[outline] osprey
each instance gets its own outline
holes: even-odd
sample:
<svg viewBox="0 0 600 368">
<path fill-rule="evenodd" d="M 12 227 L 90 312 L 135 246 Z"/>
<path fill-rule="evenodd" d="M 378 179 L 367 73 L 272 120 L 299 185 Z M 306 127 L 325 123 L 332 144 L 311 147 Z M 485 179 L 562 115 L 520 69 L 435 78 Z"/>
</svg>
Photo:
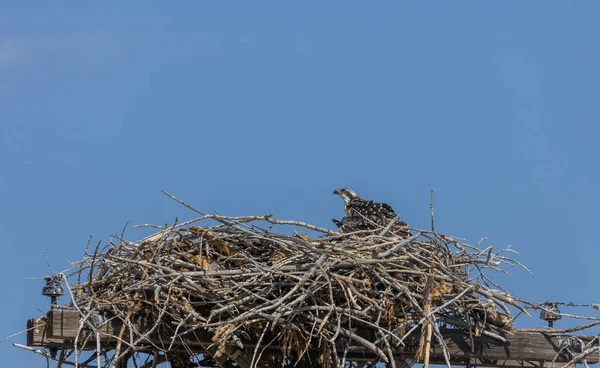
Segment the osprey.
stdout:
<svg viewBox="0 0 600 368">
<path fill-rule="evenodd" d="M 334 191 L 333 194 L 337 194 L 344 200 L 346 217 L 341 220 L 331 219 L 338 227 L 341 232 L 349 232 L 363 230 L 367 230 L 382 229 L 389 225 L 392 220 L 399 217 L 389 205 L 384 203 L 376 203 L 371 200 L 366 200 L 357 195 L 351 188 L 342 188 Z M 404 221 L 399 221 L 393 226 L 392 230 L 402 236 L 411 236 L 408 230 L 408 226 Z"/>
</svg>

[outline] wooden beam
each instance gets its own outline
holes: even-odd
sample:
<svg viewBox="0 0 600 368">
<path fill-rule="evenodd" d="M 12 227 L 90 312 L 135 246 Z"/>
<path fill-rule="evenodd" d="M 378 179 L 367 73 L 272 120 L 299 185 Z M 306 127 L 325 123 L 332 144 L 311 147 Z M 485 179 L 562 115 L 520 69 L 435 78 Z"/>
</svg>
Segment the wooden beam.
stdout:
<svg viewBox="0 0 600 368">
<path fill-rule="evenodd" d="M 474 336 L 472 340 L 467 334 L 456 330 L 447 330 L 442 332 L 444 336 L 444 341 L 454 362 L 461 363 L 470 362 L 474 365 L 484 366 L 525 367 L 541 367 L 554 359 L 560 364 L 569 361 L 570 357 L 562 354 L 556 359 L 561 341 L 566 340 L 570 335 L 556 336 L 538 333 L 515 332 L 511 335 L 506 337 L 510 343 L 505 344 L 495 339 L 484 336 Z M 79 315 L 77 311 L 67 310 L 53 310 L 48 313 L 45 326 L 39 319 L 30 320 L 30 324 L 40 326 L 28 336 L 28 346 L 71 346 L 79 330 Z M 111 348 L 115 342 L 109 335 L 118 335 L 122 325 L 119 319 L 114 319 L 101 327 L 102 336 L 101 341 L 104 348 Z M 199 353 L 206 352 L 206 347 L 211 344 L 211 334 L 205 331 L 196 333 L 197 338 L 187 338 L 184 343 Z M 417 347 L 420 334 L 416 333 L 405 340 L 406 346 L 396 348 L 394 353 L 400 359 L 414 356 Z M 432 343 L 431 364 L 439 364 L 444 362 L 441 346 L 435 339 Z M 356 346 L 350 352 L 356 359 L 369 360 L 373 358 L 370 352 L 363 348 Z M 150 337 L 153 343 L 161 346 L 160 340 L 170 342 L 169 333 L 164 332 Z M 598 363 L 599 357 L 597 353 L 587 358 L 589 364 Z M 244 342 L 247 352 L 251 357 L 254 345 L 250 342 Z M 95 348 L 95 341 L 92 336 L 88 341 L 89 346 L 81 348 Z M 585 344 L 593 338 L 588 336 L 578 336 Z M 135 326 L 140 332 L 149 326 Z M 274 352 L 280 351 L 280 347 L 269 347 Z M 235 358 L 244 359 L 244 356 L 238 353 Z M 375 337 L 365 336 L 368 340 L 373 341 Z M 244 365 L 246 361 L 240 360 L 240 364 Z"/>
<path fill-rule="evenodd" d="M 36 318 L 27 320 L 27 346 L 50 347 L 59 347 L 64 345 L 64 340 L 56 338 L 49 338 L 49 327 L 46 319 Z"/>
<path fill-rule="evenodd" d="M 80 315 L 78 311 L 74 310 L 61 310 L 58 309 L 52 310 L 47 314 L 47 321 L 49 328 L 49 336 L 61 339 L 74 339 L 77 335 L 79 331 Z M 119 335 L 119 332 L 122 325 L 120 321 L 113 321 L 117 323 L 109 322 L 98 327 L 99 331 L 102 333 L 112 335 Z M 83 332 L 87 331 L 84 327 Z"/>
</svg>

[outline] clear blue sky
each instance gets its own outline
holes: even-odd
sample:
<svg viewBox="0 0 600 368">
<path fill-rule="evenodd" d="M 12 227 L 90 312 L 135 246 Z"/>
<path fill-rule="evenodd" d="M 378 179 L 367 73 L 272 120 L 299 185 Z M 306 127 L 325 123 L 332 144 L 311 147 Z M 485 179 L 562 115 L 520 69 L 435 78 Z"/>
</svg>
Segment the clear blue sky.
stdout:
<svg viewBox="0 0 600 368">
<path fill-rule="evenodd" d="M 43 282 L 24 279 L 48 274 L 44 251 L 55 269 L 68 268 L 68 261 L 80 258 L 89 235 L 105 242 L 127 222 L 162 224 L 194 215 L 159 192 L 166 189 L 204 210 L 231 215 L 274 213 L 281 219 L 298 219 L 330 227 L 329 218 L 342 215 L 342 200 L 330 194 L 335 187 L 350 186 L 365 197 L 390 203 L 412 226 L 427 227 L 429 189 L 436 189 L 437 229 L 475 241 L 484 236 L 497 247 L 513 244 L 536 275 L 535 279 L 521 272 L 497 280 L 517 294 L 536 301 L 600 302 L 597 279 L 600 174 L 598 168 L 600 53 L 598 46 L 600 3 L 589 1 L 507 2 L 350 3 L 268 3 L 148 2 L 3 2 L 0 9 L 0 241 L 3 305 L 0 338 L 23 329 L 28 318 L 38 316 L 50 303 L 40 293 Z M 3 366 L 25 367 L 45 365 L 43 358 L 12 347 L 9 343 L 0 344 Z M 539 326 L 539 319 L 519 320 L 519 326 Z"/>
</svg>

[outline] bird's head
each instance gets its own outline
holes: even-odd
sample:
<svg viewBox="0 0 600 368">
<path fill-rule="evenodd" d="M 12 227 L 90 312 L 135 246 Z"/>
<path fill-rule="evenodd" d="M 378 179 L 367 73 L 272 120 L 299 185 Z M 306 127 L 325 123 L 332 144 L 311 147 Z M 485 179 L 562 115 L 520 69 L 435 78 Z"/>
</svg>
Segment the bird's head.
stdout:
<svg viewBox="0 0 600 368">
<path fill-rule="evenodd" d="M 339 195 L 344 201 L 346 205 L 351 201 L 355 199 L 359 199 L 360 198 L 352 189 L 348 188 L 340 188 L 342 189 L 337 189 L 332 193 Z"/>
</svg>

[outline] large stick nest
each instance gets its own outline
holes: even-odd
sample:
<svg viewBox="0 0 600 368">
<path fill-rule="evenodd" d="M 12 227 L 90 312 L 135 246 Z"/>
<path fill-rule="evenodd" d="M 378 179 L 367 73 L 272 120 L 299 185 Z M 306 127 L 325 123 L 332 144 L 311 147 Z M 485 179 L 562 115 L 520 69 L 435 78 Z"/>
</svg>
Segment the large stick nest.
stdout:
<svg viewBox="0 0 600 368">
<path fill-rule="evenodd" d="M 485 268 L 500 271 L 505 266 L 521 266 L 509 257 L 515 252 L 509 248 L 494 252 L 491 246 L 483 249 L 467 244 L 454 237 L 430 231 L 411 229 L 411 237 L 395 234 L 390 228 L 343 234 L 300 222 L 276 220 L 271 216 L 230 217 L 205 214 L 192 222 L 167 227 L 154 235 L 132 243 L 122 238 L 103 248 L 97 247 L 76 264 L 78 283 L 70 286 L 74 297 L 74 306 L 85 316 L 97 315 L 124 322 L 116 357 L 142 350 L 157 350 L 146 339 L 161 330 L 171 339 L 159 347 L 166 350 L 194 338 L 196 333 L 210 334 L 212 346 L 207 347 L 218 358 L 232 347 L 243 348 L 249 345 L 253 363 L 275 358 L 280 362 L 294 361 L 311 349 L 318 349 L 322 366 L 340 366 L 349 351 L 367 351 L 379 361 L 393 364 L 392 351 L 406 342 L 409 336 L 420 336 L 419 356 L 424 356 L 432 340 L 444 345 L 440 327 L 461 329 L 473 334 L 482 334 L 502 340 L 512 328 L 512 310 L 525 310 L 538 305 L 518 299 L 503 291 L 484 275 Z M 262 353 L 265 346 L 280 346 L 282 351 L 274 358 Z"/>
</svg>

